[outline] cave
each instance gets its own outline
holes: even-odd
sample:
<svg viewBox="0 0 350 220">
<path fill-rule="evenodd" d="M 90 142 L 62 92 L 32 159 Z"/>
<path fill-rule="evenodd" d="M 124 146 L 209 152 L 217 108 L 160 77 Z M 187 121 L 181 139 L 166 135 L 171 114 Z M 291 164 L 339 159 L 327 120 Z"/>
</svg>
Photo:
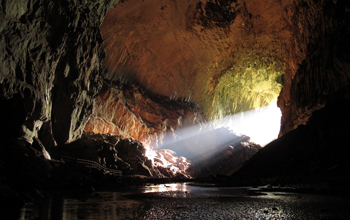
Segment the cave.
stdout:
<svg viewBox="0 0 350 220">
<path fill-rule="evenodd" d="M 151 0 L 85 0 L 53 1 L 23 0 L 13 1 L 7 0 L 0 3 L 0 107 L 1 128 L 0 183 L 2 207 L 22 206 L 59 190 L 88 191 L 112 185 L 116 187 L 154 182 L 183 181 L 230 186 L 275 186 L 296 186 L 303 192 L 349 195 L 347 188 L 350 180 L 349 144 L 350 122 L 350 2 L 346 0 Z M 107 177 L 102 171 L 116 174 Z"/>
</svg>

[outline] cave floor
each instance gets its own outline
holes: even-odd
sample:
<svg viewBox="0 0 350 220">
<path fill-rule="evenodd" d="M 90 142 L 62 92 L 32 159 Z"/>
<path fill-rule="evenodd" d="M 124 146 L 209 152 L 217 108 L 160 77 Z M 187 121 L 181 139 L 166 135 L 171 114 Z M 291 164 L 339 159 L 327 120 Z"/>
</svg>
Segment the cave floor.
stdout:
<svg viewBox="0 0 350 220">
<path fill-rule="evenodd" d="M 350 212 L 348 208 L 350 201 L 349 196 L 335 195 L 326 195 L 271 191 L 260 191 L 262 189 L 242 187 L 205 187 L 195 186 L 183 183 L 151 185 L 143 187 L 134 187 L 113 192 L 97 192 L 90 194 L 66 195 L 56 195 L 35 204 L 27 204 L 21 211 L 19 219 L 45 219 L 49 220 L 64 219 L 102 219 L 106 220 L 111 219 L 350 219 Z"/>
</svg>

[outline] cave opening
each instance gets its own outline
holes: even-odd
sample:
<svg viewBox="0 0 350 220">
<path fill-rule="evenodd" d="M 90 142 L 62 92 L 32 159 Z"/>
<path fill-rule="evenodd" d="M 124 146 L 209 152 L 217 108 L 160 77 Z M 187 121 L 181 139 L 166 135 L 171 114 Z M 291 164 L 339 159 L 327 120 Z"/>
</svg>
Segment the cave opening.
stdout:
<svg viewBox="0 0 350 220">
<path fill-rule="evenodd" d="M 250 141 L 257 143 L 263 147 L 272 141 L 278 138 L 280 130 L 281 112 L 278 107 L 276 102 L 272 102 L 270 105 L 262 107 L 257 109 L 253 109 L 245 112 L 238 113 L 233 115 L 227 116 L 223 119 L 212 122 L 215 127 L 228 127 L 230 131 L 234 132 L 236 134 L 240 135 L 244 135 L 250 137 Z"/>
<path fill-rule="evenodd" d="M 113 98 L 119 107 L 110 107 L 107 100 L 113 97 L 105 89 L 99 97 L 108 96 L 98 100 L 94 115 L 84 130 L 96 133 L 106 133 L 134 138 L 142 143 L 146 148 L 147 155 L 154 165 L 165 167 L 195 176 L 201 173 L 216 175 L 219 171 L 210 171 L 211 168 L 224 161 L 228 154 L 235 154 L 243 147 L 250 149 L 250 144 L 254 145 L 252 152 L 247 154 L 246 159 L 256 153 L 255 144 L 263 146 L 278 137 L 281 113 L 276 105 L 276 101 L 284 83 L 286 55 L 283 37 L 287 32 L 283 30 L 278 34 L 264 33 L 256 34 L 257 30 L 237 29 L 237 25 L 252 28 L 253 24 L 248 20 L 252 15 L 247 12 L 248 7 L 244 2 L 236 1 L 224 4 L 210 1 L 204 4 L 172 2 L 163 3 L 158 1 L 148 2 L 126 1 L 118 4 L 108 12 L 101 26 L 101 30 L 105 48 L 107 73 L 103 76 L 111 82 L 123 84 L 122 89 L 110 87 L 110 91 L 119 90 Z M 215 15 L 227 10 L 234 14 L 229 21 L 216 23 Z M 245 161 L 240 159 L 234 166 L 229 166 L 220 174 L 228 173 Z M 116 116 L 104 113 L 106 108 L 112 108 L 108 111 L 125 112 Z M 220 153 L 224 155 L 219 161 L 214 160 Z M 132 88 L 135 93 L 127 92 L 125 88 Z M 147 13 L 151 9 L 160 13 Z M 207 169 L 200 169 L 202 163 Z M 197 173 L 192 169 L 203 170 Z M 211 10 L 214 4 L 215 11 Z"/>
</svg>

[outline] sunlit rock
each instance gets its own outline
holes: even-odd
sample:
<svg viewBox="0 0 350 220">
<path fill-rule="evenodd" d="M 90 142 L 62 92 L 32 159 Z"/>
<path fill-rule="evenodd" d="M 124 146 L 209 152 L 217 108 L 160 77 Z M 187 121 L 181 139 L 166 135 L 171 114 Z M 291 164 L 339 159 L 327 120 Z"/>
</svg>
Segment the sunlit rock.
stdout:
<svg viewBox="0 0 350 220">
<path fill-rule="evenodd" d="M 130 139 L 123 139 L 119 136 L 95 134 L 93 133 L 84 133 L 80 139 L 60 147 L 54 150 L 55 157 L 62 157 L 64 161 L 65 156 L 73 158 L 77 158 L 91 160 L 97 162 L 106 167 L 121 170 L 124 175 L 133 175 L 137 174 L 155 178 L 160 178 L 164 177 L 156 167 L 154 167 L 145 154 L 146 150 L 140 142 Z"/>
<path fill-rule="evenodd" d="M 129 0 L 119 4 L 107 14 L 104 22 L 101 27 L 106 49 L 108 71 L 105 78 L 140 84 L 147 90 L 163 96 L 188 99 L 198 104 L 202 111 L 211 119 L 260 107 L 270 104 L 272 100 L 276 99 L 283 85 L 283 78 L 285 71 L 286 54 L 289 50 L 292 41 L 291 12 L 293 8 L 293 0 L 279 2 L 254 0 L 244 1 L 237 0 L 225 1 L 200 1 L 164 0 L 145 1 Z"/>
<path fill-rule="evenodd" d="M 147 145 L 156 147 L 161 144 L 166 133 L 173 133 L 177 129 L 197 124 L 200 125 L 206 123 L 206 117 L 196 106 L 189 102 L 172 100 L 168 98 L 158 96 L 148 95 L 141 89 L 133 85 L 123 84 L 116 82 L 110 84 L 105 83 L 99 95 L 96 99 L 96 105 L 93 114 L 85 128 L 85 132 L 91 132 L 105 134 L 121 135 L 124 138 L 133 138 Z"/>
<path fill-rule="evenodd" d="M 130 0 L 119 4 L 107 14 L 101 29 L 105 41 L 107 58 L 106 63 L 109 70 L 104 77 L 140 84 L 147 90 L 169 97 L 190 99 L 197 104 L 210 120 L 268 105 L 279 96 L 278 105 L 283 113 L 281 135 L 286 133 L 307 122 L 313 111 L 322 108 L 331 94 L 346 85 L 349 78 L 348 63 L 346 55 L 349 50 L 348 35 L 349 6 L 347 1 L 327 1 L 317 2 L 310 0 L 261 1 L 257 0 L 238 1 L 159 1 L 142 1 Z"/>
<path fill-rule="evenodd" d="M 199 130 L 191 130 L 185 129 L 181 133 L 181 129 L 176 132 L 177 138 L 173 139 L 170 135 L 165 139 L 160 151 L 168 161 L 172 161 L 174 156 L 177 158 L 185 157 L 191 164 L 186 164 L 186 173 L 194 177 L 197 177 L 220 174 L 226 174 L 237 168 L 261 149 L 260 145 L 248 141 L 250 138 L 246 136 L 238 136 L 234 134 L 227 128 L 216 128 L 209 126 L 205 129 Z M 177 155 L 173 155 L 175 151 Z"/>
</svg>

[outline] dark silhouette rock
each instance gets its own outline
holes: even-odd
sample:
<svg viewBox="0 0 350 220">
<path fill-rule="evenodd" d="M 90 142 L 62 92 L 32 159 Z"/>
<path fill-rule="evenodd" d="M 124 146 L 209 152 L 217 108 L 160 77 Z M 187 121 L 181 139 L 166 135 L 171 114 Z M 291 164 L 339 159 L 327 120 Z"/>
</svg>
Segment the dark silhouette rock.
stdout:
<svg viewBox="0 0 350 220">
<path fill-rule="evenodd" d="M 350 88 L 347 86 L 336 93 L 323 109 L 313 112 L 313 113 L 306 125 L 302 125 L 267 145 L 249 160 L 244 165 L 240 170 L 234 173 L 232 177 L 236 183 L 252 184 L 254 182 L 261 184 L 296 184 L 315 185 L 313 190 L 334 188 L 343 190 L 347 188 L 349 177 L 346 172 L 350 167 L 350 163 L 346 156 L 350 153 L 348 142 L 349 125 L 350 117 L 347 113 L 350 109 Z"/>
</svg>

